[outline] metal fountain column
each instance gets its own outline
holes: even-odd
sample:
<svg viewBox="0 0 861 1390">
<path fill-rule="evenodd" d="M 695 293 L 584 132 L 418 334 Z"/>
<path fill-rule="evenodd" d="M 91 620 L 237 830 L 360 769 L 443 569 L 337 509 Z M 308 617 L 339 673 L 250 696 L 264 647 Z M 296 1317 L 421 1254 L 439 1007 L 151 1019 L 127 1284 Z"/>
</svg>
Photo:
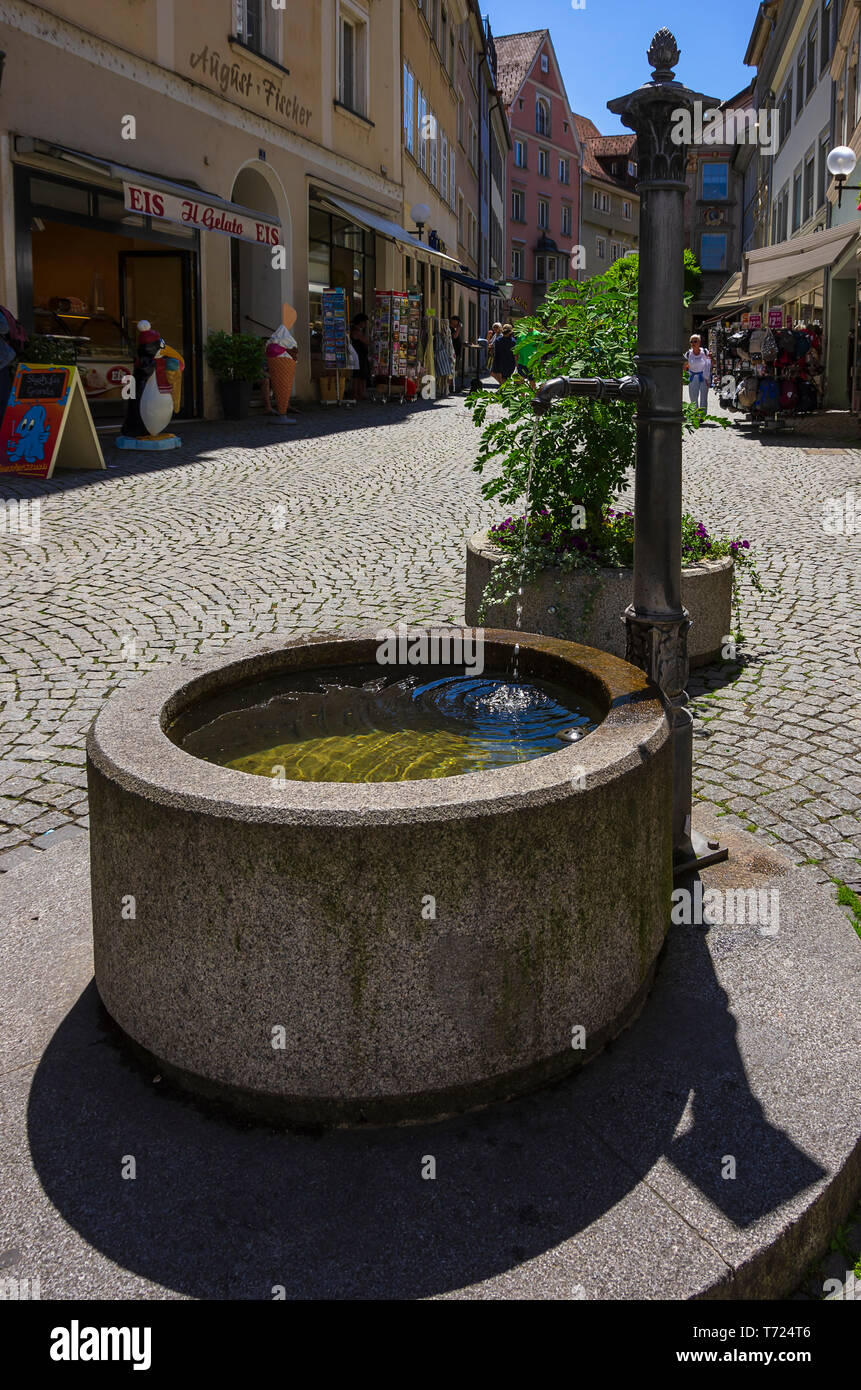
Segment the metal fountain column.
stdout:
<svg viewBox="0 0 861 1390">
<path fill-rule="evenodd" d="M 689 671 L 686 637 L 692 620 L 681 602 L 682 410 L 684 197 L 687 147 L 674 139 L 679 111 L 693 112 L 693 103 L 702 97 L 675 81 L 674 67 L 681 56 L 674 36 L 665 27 L 655 35 L 647 56 L 653 70 L 651 82 L 607 105 L 637 136 L 641 202 L 640 225 L 637 376 L 620 380 L 560 378 L 540 386 L 533 403 L 537 414 L 549 409 L 554 398 L 571 395 L 636 401 L 638 406 L 635 484 L 635 539 L 633 602 L 623 615 L 627 630 L 626 659 L 644 670 L 664 693 L 672 728 L 674 759 L 673 848 L 677 874 L 727 857 L 727 851 L 691 829 L 693 744 L 692 721 L 685 689 Z"/>
</svg>

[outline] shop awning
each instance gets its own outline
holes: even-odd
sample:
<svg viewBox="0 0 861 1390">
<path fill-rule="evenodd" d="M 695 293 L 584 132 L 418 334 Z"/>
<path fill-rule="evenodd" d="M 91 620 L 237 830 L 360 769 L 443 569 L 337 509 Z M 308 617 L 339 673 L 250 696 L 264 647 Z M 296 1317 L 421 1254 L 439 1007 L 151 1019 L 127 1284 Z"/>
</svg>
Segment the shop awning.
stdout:
<svg viewBox="0 0 861 1390">
<path fill-rule="evenodd" d="M 400 243 L 416 258 L 455 272 L 460 272 L 460 264 L 453 258 L 421 242 L 398 224 L 378 214 L 319 189 L 319 195 L 353 221 L 368 228 L 393 241 Z"/>
<path fill-rule="evenodd" d="M 206 230 L 211 230 L 268 246 L 280 244 L 280 219 L 269 214 L 260 213 L 197 187 L 138 170 L 42 140 L 18 136 L 15 142 L 16 156 L 31 157 L 38 168 L 53 167 L 71 177 L 76 169 L 91 172 L 108 181 L 122 184 L 125 206 L 130 211 Z"/>
<path fill-rule="evenodd" d="M 788 282 L 778 281 L 761 286 L 745 295 L 742 289 L 742 272 L 738 271 L 730 278 L 707 306 L 709 310 L 719 310 L 742 306 L 760 299 L 767 299 L 772 292 L 777 290 Z"/>
<path fill-rule="evenodd" d="M 790 280 L 797 280 L 818 270 L 831 266 L 846 250 L 859 233 L 859 228 L 857 224 L 841 226 L 790 239 L 776 245 L 745 253 L 742 274 L 742 289 L 745 297 L 753 293 L 760 295 L 768 285 L 776 287 Z"/>
<path fill-rule="evenodd" d="M 455 271 L 443 269 L 441 273 L 444 279 L 452 281 L 468 288 L 503 298 L 499 285 L 493 282 L 473 277 L 462 271 Z"/>
</svg>

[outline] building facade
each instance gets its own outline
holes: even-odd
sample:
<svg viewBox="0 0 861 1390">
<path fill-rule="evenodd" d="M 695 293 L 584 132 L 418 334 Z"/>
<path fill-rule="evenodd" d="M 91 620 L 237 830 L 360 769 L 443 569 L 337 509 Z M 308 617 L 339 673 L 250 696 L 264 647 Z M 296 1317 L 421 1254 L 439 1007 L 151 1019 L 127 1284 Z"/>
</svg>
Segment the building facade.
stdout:
<svg viewBox="0 0 861 1390">
<path fill-rule="evenodd" d="M 580 244 L 583 250 L 578 278 L 585 278 L 602 273 L 619 258 L 639 248 L 640 199 L 636 189 L 638 172 L 635 135 L 602 136 L 591 120 L 575 114 L 573 118 L 582 149 Z"/>
<path fill-rule="evenodd" d="M 532 313 L 554 280 L 573 278 L 571 253 L 580 240 L 580 143 L 548 29 L 496 38 L 499 67 L 499 87 L 508 117 L 512 146 L 508 158 L 508 232 L 512 297 L 507 306 L 510 317 Z"/>
<path fill-rule="evenodd" d="M 725 283 L 729 274 L 741 266 L 745 201 L 745 173 L 736 161 L 740 146 L 733 140 L 715 139 L 714 143 L 696 143 L 689 148 L 686 174 L 688 186 L 684 208 L 686 245 L 693 253 L 702 271 L 699 293 L 690 306 L 692 328 L 698 328 L 710 315 L 710 303 Z M 718 113 L 718 119 L 704 120 L 704 132 L 707 127 L 724 137 L 737 130 L 736 113 L 751 113 L 750 128 L 754 128 L 753 83 L 729 100 L 709 108 Z"/>
<path fill-rule="evenodd" d="M 1 0 L 0 47 L 6 54 L 0 111 L 0 298 L 31 332 L 77 342 L 79 366 L 95 413 L 121 414 L 120 381 L 131 365 L 137 319 L 147 317 L 185 357 L 182 415 L 218 414 L 216 385 L 203 364 L 202 346 L 211 329 L 268 334 L 279 322 L 284 301 L 297 309 L 297 397 L 311 396 L 321 296 L 327 286 L 345 287 L 351 314 L 370 309 L 375 285 L 398 289 L 420 276 L 439 297 L 441 268 L 457 264 L 426 244 L 428 230 L 454 248 L 457 232 L 450 166 L 442 189 L 441 144 L 425 170 L 418 145 L 406 159 L 401 56 L 412 61 L 426 102 L 449 141 L 456 137 L 456 105 L 449 76 L 452 23 L 466 20 L 466 0 L 449 0 L 446 42 L 413 0 L 327 0 L 278 8 L 261 0 L 217 0 L 200 7 L 169 0 L 146 6 L 131 0 L 96 0 L 84 11 L 71 0 L 32 5 L 25 0 Z M 420 198 L 433 209 L 422 248 L 404 228 L 404 210 Z"/>
</svg>

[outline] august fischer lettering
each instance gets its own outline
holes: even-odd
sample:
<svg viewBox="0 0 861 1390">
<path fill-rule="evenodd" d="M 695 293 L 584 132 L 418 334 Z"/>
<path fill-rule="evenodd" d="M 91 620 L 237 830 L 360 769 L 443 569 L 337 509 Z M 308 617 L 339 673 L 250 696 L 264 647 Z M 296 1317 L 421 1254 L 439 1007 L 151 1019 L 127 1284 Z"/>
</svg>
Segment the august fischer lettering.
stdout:
<svg viewBox="0 0 861 1390">
<path fill-rule="evenodd" d="M 231 61 L 222 58 L 220 53 L 205 45 L 198 52 L 189 54 L 189 66 L 194 70 L 198 70 L 215 82 L 222 94 L 233 92 L 245 98 L 256 96 L 261 98 L 269 110 L 274 111 L 287 120 L 300 126 L 309 126 L 312 110 L 301 104 L 299 98 L 284 91 L 282 82 L 268 77 L 258 78 L 251 69 L 235 60 Z"/>
</svg>

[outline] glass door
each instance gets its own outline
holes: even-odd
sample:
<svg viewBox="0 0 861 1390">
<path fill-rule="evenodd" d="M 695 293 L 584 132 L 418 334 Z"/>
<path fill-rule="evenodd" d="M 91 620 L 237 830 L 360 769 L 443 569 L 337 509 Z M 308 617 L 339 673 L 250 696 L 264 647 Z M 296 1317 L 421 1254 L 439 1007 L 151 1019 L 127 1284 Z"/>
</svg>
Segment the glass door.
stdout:
<svg viewBox="0 0 861 1390">
<path fill-rule="evenodd" d="M 183 251 L 120 252 L 121 317 L 123 328 L 130 342 L 136 345 L 138 320 L 147 319 L 167 344 L 182 353 L 186 364 L 182 379 L 182 394 L 179 415 L 185 418 L 199 414 L 199 369 L 194 296 L 195 292 L 191 253 Z"/>
</svg>

